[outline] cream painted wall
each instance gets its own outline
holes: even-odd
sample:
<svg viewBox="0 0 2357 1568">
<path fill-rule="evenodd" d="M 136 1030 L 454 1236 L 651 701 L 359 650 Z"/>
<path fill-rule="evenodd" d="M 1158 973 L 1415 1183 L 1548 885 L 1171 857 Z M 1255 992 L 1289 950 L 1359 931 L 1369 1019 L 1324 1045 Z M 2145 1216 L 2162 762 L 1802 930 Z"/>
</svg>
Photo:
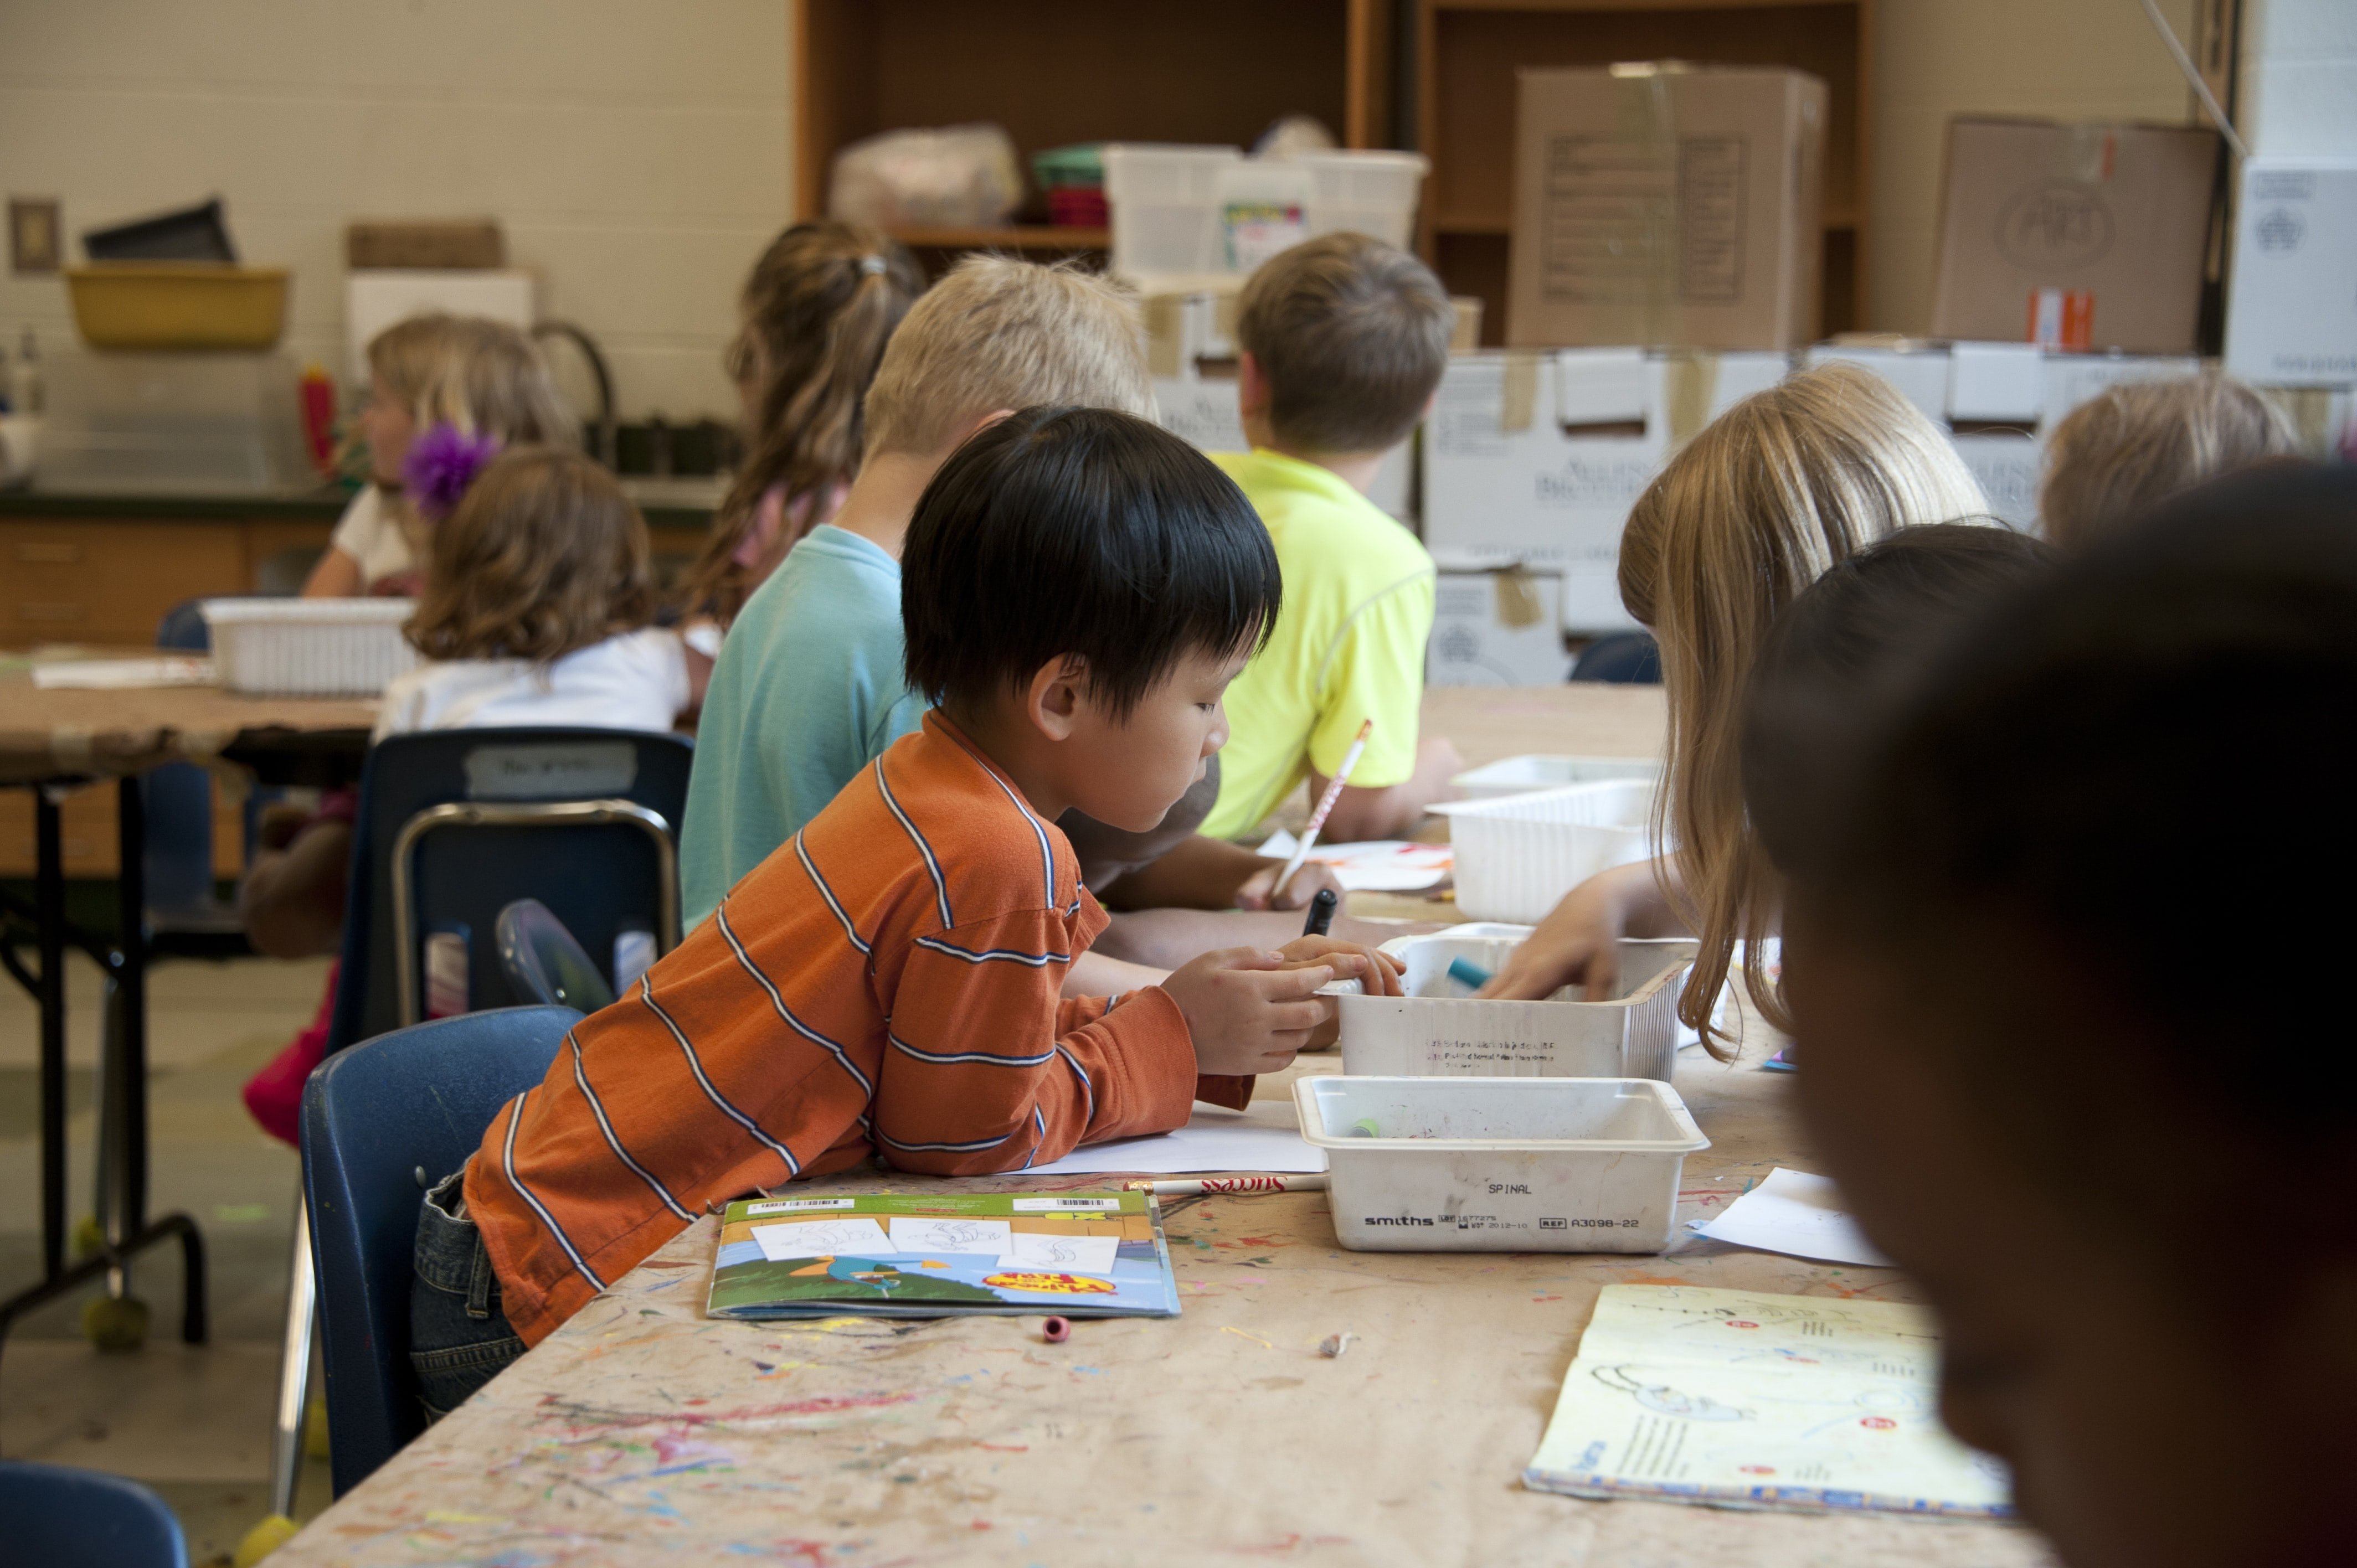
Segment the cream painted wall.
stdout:
<svg viewBox="0 0 2357 1568">
<path fill-rule="evenodd" d="M 731 413 L 735 396 L 718 365 L 740 283 L 757 252 L 785 220 L 790 204 L 787 28 L 783 0 L 8 0 L 0 5 L 0 194 L 60 197 L 68 233 L 221 194 L 243 257 L 295 269 L 288 351 L 341 366 L 344 225 L 352 219 L 494 215 L 506 226 L 511 263 L 539 270 L 544 313 L 581 322 L 608 349 L 624 413 Z M 0 274 L 0 339 L 12 352 L 25 323 L 59 349 L 72 341 L 61 282 Z"/>
<path fill-rule="evenodd" d="M 1922 331 L 1929 320 L 1945 124 L 1955 114 L 1980 113 L 2184 123 L 2191 111 L 2191 95 L 2136 0 L 1881 0 L 1877 7 L 1869 251 L 1870 326 L 1886 330 Z M 2161 0 L 2161 11 L 2190 46 L 2193 0 Z M 2352 7 L 2352 0 L 2315 0 L 2321 6 Z"/>
</svg>

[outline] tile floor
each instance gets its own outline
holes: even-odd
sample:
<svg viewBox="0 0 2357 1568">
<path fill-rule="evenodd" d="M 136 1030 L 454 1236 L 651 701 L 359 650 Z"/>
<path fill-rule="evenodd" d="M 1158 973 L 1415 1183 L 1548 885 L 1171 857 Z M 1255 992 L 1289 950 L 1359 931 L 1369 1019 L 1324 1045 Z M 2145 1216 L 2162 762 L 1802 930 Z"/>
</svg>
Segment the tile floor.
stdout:
<svg viewBox="0 0 2357 1568">
<path fill-rule="evenodd" d="M 81 1299 L 53 1305 L 21 1323 L 0 1350 L 0 1455 L 112 1470 L 154 1486 L 182 1516 L 193 1563 L 226 1563 L 239 1538 L 268 1508 L 267 1470 L 280 1335 L 298 1168 L 296 1153 L 255 1128 L 238 1099 L 242 1082 L 308 1021 L 318 1003 L 326 964 L 246 960 L 225 963 L 169 961 L 150 972 L 151 1211 L 185 1210 L 197 1220 L 207 1242 L 213 1337 L 206 1347 L 184 1347 L 177 1337 L 180 1294 L 177 1250 L 156 1250 L 135 1272 L 134 1289 L 153 1309 L 149 1341 L 135 1353 L 99 1353 L 81 1337 Z M 31 1282 L 39 1270 L 37 1014 L 22 990 L 0 978 L 0 1294 Z M 93 1106 L 101 980 L 95 966 L 75 956 L 69 975 L 70 1216 L 92 1212 Z M 306 1468 L 297 1512 L 306 1519 L 327 1505 L 327 1466 L 312 1460 Z"/>
</svg>

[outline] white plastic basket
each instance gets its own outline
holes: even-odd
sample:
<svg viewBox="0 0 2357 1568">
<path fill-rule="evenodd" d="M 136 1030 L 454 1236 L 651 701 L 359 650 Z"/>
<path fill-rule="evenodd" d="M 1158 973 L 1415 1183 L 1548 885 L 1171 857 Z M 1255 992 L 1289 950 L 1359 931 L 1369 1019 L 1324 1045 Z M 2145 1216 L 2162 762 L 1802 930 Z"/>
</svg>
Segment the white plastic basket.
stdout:
<svg viewBox="0 0 2357 1568">
<path fill-rule="evenodd" d="M 1329 152 L 1280 159 L 1247 159 L 1233 146 L 1110 143 L 1104 149 L 1105 188 L 1110 210 L 1112 272 L 1125 278 L 1155 288 L 1210 286 L 1247 274 L 1261 255 L 1236 255 L 1226 214 L 1232 203 L 1300 208 L 1302 239 L 1335 231 L 1359 231 L 1405 248 L 1428 160 L 1416 154 L 1373 151 Z"/>
<path fill-rule="evenodd" d="M 1684 1156 L 1709 1146 L 1674 1089 L 1648 1079 L 1486 1079 L 1319 1076 L 1296 1079 L 1294 1091 L 1303 1138 L 1328 1157 L 1330 1207 L 1339 1242 L 1350 1251 L 1657 1252 L 1668 1245 Z"/>
<path fill-rule="evenodd" d="M 1579 784 L 1621 779 L 1658 780 L 1663 767 L 1657 758 L 1531 754 L 1504 758 L 1454 776 L 1451 781 L 1469 800 L 1486 800 Z"/>
<path fill-rule="evenodd" d="M 1402 961 L 1405 997 L 1347 994 L 1340 997 L 1340 1046 L 1345 1073 L 1353 1076 L 1595 1077 L 1672 1079 L 1674 1057 L 1682 1042 L 1675 1014 L 1697 945 L 1690 940 L 1623 940 L 1619 945 L 1619 975 L 1611 995 L 1590 1001 L 1580 987 L 1565 987 L 1549 999 L 1538 1001 L 1476 1000 L 1448 976 L 1449 963 L 1458 958 L 1495 973 L 1530 931 L 1523 926 L 1474 924 L 1386 942 L 1382 950 Z"/>
<path fill-rule="evenodd" d="M 1572 888 L 1599 872 L 1655 855 L 1649 822 L 1654 781 L 1630 778 L 1486 800 L 1440 803 L 1432 809 L 1450 818 L 1457 903 L 1461 912 L 1475 919 L 1536 923 Z"/>
<path fill-rule="evenodd" d="M 294 696 L 376 696 L 388 683 L 421 661 L 401 630 L 416 607 L 412 600 L 392 598 L 230 598 L 203 600 L 200 610 L 209 627 L 213 656 L 223 689 L 244 694 Z"/>
</svg>

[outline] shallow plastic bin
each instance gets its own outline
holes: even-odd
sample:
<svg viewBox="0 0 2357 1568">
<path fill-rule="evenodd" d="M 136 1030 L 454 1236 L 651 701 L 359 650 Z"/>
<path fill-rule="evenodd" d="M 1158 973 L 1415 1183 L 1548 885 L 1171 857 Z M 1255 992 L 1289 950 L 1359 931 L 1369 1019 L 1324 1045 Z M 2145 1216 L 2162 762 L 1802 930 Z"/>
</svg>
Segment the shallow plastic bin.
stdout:
<svg viewBox="0 0 2357 1568">
<path fill-rule="evenodd" d="M 1657 780 L 1663 768 L 1658 758 L 1532 754 L 1501 759 L 1454 776 L 1451 781 L 1469 800 L 1488 800 L 1578 784 L 1626 779 Z"/>
<path fill-rule="evenodd" d="M 223 689 L 244 694 L 295 696 L 376 696 L 393 679 L 421 661 L 401 630 L 415 608 L 414 601 L 393 598 L 304 599 L 233 598 L 203 600 L 200 608 L 210 629 L 212 653 Z"/>
<path fill-rule="evenodd" d="M 1419 154 L 1375 151 L 1329 152 L 1279 159 L 1247 159 L 1236 146 L 1108 143 L 1103 148 L 1104 187 L 1110 210 L 1112 272 L 1156 289 L 1212 285 L 1246 275 L 1263 256 L 1249 249 L 1239 254 L 1226 218 L 1229 206 L 1299 208 L 1301 239 L 1335 231 L 1361 231 L 1405 248 L 1410 241 L 1420 187 L 1429 163 Z"/>
<path fill-rule="evenodd" d="M 1475 1000 L 1448 975 L 1450 961 L 1461 958 L 1491 973 L 1502 969 L 1530 928 L 1476 924 L 1385 942 L 1382 950 L 1403 961 L 1405 997 L 1340 995 L 1340 1046 L 1345 1073 L 1354 1076 L 1556 1077 L 1646 1078 L 1669 1082 L 1682 1037 L 1676 1012 L 1697 946 L 1691 939 L 1625 940 L 1619 944 L 1619 977 L 1612 995 L 1589 1002 L 1581 987 L 1567 986 L 1543 1001 Z"/>
<path fill-rule="evenodd" d="M 1297 1079 L 1293 1089 L 1304 1138 L 1329 1159 L 1329 1204 L 1340 1244 L 1355 1251 L 1458 1251 L 1659 1252 L 1669 1242 L 1684 1156 L 1709 1146 L 1677 1093 L 1667 1084 L 1645 1079 L 1472 1079 L 1322 1076 Z M 1375 1135 L 1353 1135 L 1361 1122 L 1373 1123 Z"/>
<path fill-rule="evenodd" d="M 1475 919 L 1536 923 L 1575 886 L 1598 872 L 1653 856 L 1650 815 L 1655 784 L 1650 779 L 1625 779 L 1478 800 L 1438 803 L 1432 810 L 1449 818 L 1458 908 Z"/>
</svg>

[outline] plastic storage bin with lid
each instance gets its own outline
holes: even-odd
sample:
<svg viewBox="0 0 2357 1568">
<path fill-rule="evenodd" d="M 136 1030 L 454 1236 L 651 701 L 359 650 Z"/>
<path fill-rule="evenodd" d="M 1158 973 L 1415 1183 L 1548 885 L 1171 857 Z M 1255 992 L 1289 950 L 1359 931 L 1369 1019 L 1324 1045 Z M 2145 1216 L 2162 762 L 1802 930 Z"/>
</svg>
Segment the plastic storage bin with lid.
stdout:
<svg viewBox="0 0 2357 1568">
<path fill-rule="evenodd" d="M 1248 158 L 1233 146 L 1110 143 L 1103 147 L 1104 185 L 1110 209 L 1112 271 L 1152 291 L 1217 286 L 1243 278 L 1269 257 L 1306 239 L 1335 231 L 1361 232 L 1405 248 L 1428 160 L 1417 154 L 1375 151 L 1333 151 L 1275 158 Z"/>
</svg>

